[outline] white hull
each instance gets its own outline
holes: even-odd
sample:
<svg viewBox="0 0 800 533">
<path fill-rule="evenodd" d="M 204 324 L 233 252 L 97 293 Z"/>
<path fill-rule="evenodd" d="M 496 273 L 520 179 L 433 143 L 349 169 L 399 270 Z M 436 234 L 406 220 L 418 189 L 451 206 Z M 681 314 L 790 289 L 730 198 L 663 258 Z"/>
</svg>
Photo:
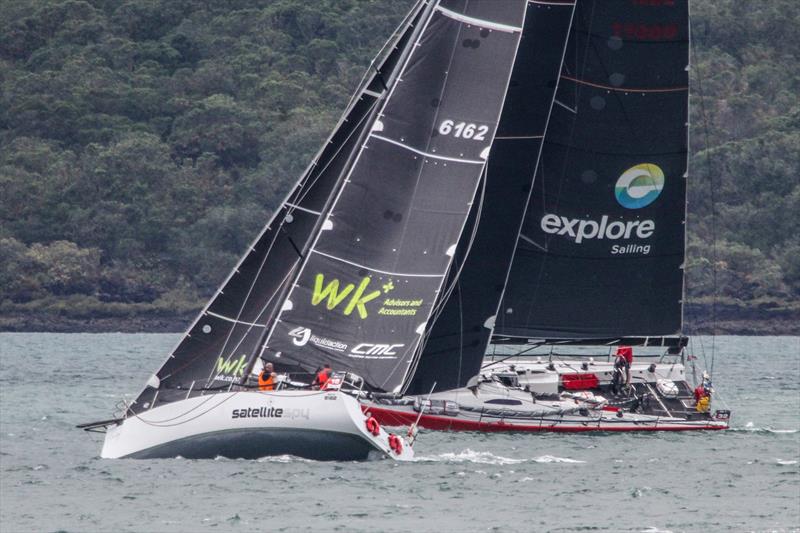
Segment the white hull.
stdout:
<svg viewBox="0 0 800 533">
<path fill-rule="evenodd" d="M 508 388 L 496 383 L 480 383 L 476 394 L 468 389 L 458 389 L 430 395 L 430 400 L 451 402 L 458 405 L 458 410 L 451 413 L 425 413 L 420 416 L 411 403 L 376 403 L 369 406 L 370 410 L 381 423 L 391 427 L 409 425 L 419 420 L 419 427 L 437 430 L 500 432 L 561 432 L 614 431 L 628 432 L 641 431 L 679 431 L 728 429 L 728 420 L 716 420 L 704 416 L 698 419 L 607 410 L 603 397 L 594 397 L 588 401 L 581 400 L 579 394 L 573 399 L 549 400 L 533 400 L 531 394 L 520 390 Z"/>
<path fill-rule="evenodd" d="M 383 430 L 375 437 L 367 430 L 366 419 L 357 400 L 342 392 L 306 391 L 284 391 L 268 392 L 244 391 L 210 394 L 166 404 L 127 418 L 119 424 L 108 428 L 101 454 L 102 458 L 166 458 L 180 456 L 186 458 L 206 458 L 223 457 L 252 459 L 266 456 L 287 454 L 318 460 L 360 460 L 372 455 L 386 455 L 395 459 L 406 460 L 413 458 L 413 450 L 403 441 L 402 452 L 398 454 L 388 445 L 389 435 Z"/>
</svg>

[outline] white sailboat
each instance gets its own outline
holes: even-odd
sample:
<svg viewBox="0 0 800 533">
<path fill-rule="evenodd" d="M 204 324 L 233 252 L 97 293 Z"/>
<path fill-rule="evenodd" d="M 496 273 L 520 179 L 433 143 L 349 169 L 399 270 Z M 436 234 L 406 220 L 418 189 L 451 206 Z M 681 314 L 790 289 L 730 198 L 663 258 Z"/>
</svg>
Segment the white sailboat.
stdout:
<svg viewBox="0 0 800 533">
<path fill-rule="evenodd" d="M 504 102 L 528 4 L 527 0 L 420 0 L 372 66 L 334 132 L 247 253 L 140 394 L 114 419 L 81 425 L 84 430 L 106 430 L 103 458 L 214 457 L 256 457 L 286 453 L 314 459 L 363 459 L 375 453 L 399 460 L 412 458 L 411 440 L 385 431 L 360 403 L 367 394 L 399 392 L 408 386 L 443 297 L 451 291 L 448 275 L 484 180 L 486 164 Z M 337 372 L 322 387 L 315 385 L 315 374 L 326 364 Z"/>
</svg>

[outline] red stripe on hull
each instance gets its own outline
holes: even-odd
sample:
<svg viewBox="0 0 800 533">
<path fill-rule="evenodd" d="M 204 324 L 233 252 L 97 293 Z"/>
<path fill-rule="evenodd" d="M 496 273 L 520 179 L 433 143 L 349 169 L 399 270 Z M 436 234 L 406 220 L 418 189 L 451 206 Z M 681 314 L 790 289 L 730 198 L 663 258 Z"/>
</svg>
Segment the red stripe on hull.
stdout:
<svg viewBox="0 0 800 533">
<path fill-rule="evenodd" d="M 430 430 L 455 431 L 510 432 L 561 432 L 572 433 L 597 431 L 610 432 L 669 431 L 725 430 L 728 426 L 708 425 L 678 425 L 674 424 L 666 425 L 643 424 L 598 426 L 596 423 L 592 425 L 568 425 L 557 423 L 546 423 L 533 425 L 499 422 L 483 422 L 431 415 L 422 415 L 419 420 L 419 426 Z M 390 426 L 402 425 L 409 426 L 417 420 L 418 414 L 413 412 L 400 411 L 370 406 L 365 408 L 383 425 Z"/>
</svg>

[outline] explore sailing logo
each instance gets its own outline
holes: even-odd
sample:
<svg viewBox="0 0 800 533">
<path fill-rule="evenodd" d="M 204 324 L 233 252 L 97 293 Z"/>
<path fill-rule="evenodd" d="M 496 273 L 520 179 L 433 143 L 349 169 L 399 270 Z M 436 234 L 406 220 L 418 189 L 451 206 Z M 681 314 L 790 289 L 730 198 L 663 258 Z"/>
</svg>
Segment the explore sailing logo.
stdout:
<svg viewBox="0 0 800 533">
<path fill-rule="evenodd" d="M 362 321 L 370 315 L 366 305 L 381 296 L 393 291 L 395 287 L 391 280 L 381 285 L 378 290 L 368 290 L 373 279 L 368 276 L 362 278 L 358 285 L 353 283 L 343 284 L 337 279 L 331 279 L 326 282 L 324 275 L 318 272 L 315 277 L 311 301 L 312 305 L 316 306 L 325 301 L 325 306 L 330 312 L 343 304 L 342 313 L 346 316 L 350 316 L 355 310 Z M 423 299 L 409 299 L 385 298 L 377 312 L 381 315 L 396 316 L 415 316 L 418 310 L 423 305 Z"/>
<path fill-rule="evenodd" d="M 663 189 L 665 180 L 663 170 L 658 166 L 651 163 L 643 163 L 630 168 L 621 175 L 615 184 L 615 196 L 620 205 L 628 209 L 638 209 L 648 206 L 657 199 Z"/>
<path fill-rule="evenodd" d="M 540 220 L 540 228 L 546 234 L 565 237 L 580 245 L 585 242 L 598 240 L 617 241 L 639 240 L 643 242 L 652 237 L 656 229 L 655 220 L 639 218 L 635 220 L 626 220 L 621 216 L 598 214 L 599 219 L 585 218 L 573 218 L 552 213 L 545 213 Z M 617 180 L 614 193 L 619 204 L 628 209 L 639 209 L 652 204 L 662 192 L 665 180 L 663 170 L 657 165 L 650 163 L 642 163 L 629 168 Z M 635 254 L 648 255 L 651 250 L 651 244 L 641 243 L 612 244 L 609 251 L 612 255 Z"/>
</svg>

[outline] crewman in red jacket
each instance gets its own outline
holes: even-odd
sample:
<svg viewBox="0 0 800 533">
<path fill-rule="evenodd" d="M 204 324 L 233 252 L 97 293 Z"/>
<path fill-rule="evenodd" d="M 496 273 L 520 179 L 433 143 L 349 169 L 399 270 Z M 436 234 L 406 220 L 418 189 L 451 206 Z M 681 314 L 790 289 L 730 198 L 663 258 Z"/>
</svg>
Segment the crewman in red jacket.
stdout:
<svg viewBox="0 0 800 533">
<path fill-rule="evenodd" d="M 326 385 L 331 376 L 332 370 L 330 364 L 325 364 L 321 370 L 317 373 L 313 385 L 312 383 L 312 388 L 321 390 L 325 390 Z"/>
<path fill-rule="evenodd" d="M 614 375 L 612 379 L 612 391 L 616 394 L 618 394 L 621 388 L 621 384 L 623 373 L 625 377 L 625 384 L 626 388 L 630 384 L 631 378 L 631 367 L 633 360 L 633 349 L 629 346 L 620 346 L 617 348 L 614 366 Z"/>
</svg>

